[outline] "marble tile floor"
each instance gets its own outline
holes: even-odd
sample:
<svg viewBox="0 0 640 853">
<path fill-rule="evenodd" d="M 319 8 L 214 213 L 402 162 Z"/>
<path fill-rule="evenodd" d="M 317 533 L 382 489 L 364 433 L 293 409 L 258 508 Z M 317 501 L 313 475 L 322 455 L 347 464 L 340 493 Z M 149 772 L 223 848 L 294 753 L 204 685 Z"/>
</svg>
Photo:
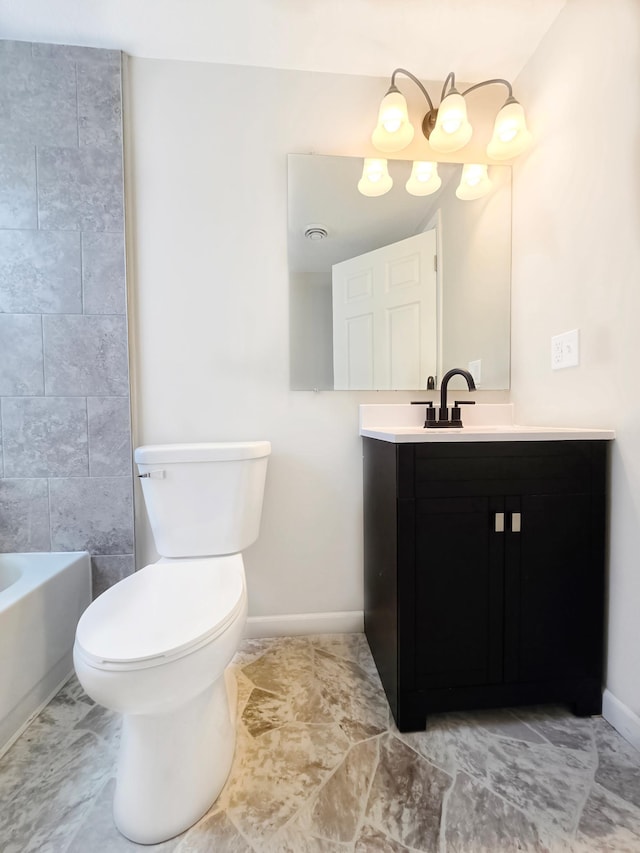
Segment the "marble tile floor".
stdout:
<svg viewBox="0 0 640 853">
<path fill-rule="evenodd" d="M 640 755 L 601 718 L 579 719 L 557 706 L 430 716 L 427 731 L 402 735 L 395 728 L 363 634 L 244 641 L 232 664 L 239 688 L 237 750 L 230 777 L 218 801 L 196 825 L 174 840 L 144 848 L 127 841 L 112 827 L 111 806 L 119 731 L 117 716 L 92 704 L 72 678 L 0 761 L 0 850 L 4 853 L 124 853 L 135 849 L 179 853 L 399 853 L 511 853 L 517 851 L 640 853 Z"/>
</svg>

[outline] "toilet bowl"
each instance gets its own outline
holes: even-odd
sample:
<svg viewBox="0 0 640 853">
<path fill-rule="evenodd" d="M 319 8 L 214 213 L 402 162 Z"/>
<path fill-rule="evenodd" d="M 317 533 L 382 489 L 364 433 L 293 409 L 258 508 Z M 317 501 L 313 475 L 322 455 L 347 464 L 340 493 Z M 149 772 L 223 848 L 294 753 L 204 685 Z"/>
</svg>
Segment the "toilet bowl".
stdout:
<svg viewBox="0 0 640 853">
<path fill-rule="evenodd" d="M 97 703 L 124 715 L 114 802 L 114 820 L 119 830 L 132 841 L 144 844 L 158 843 L 184 831 L 202 816 L 219 795 L 232 765 L 235 742 L 235 681 L 225 678 L 225 670 L 236 650 L 246 622 L 247 598 L 242 550 L 258 536 L 269 442 L 249 442 L 234 444 L 166 445 L 137 448 L 135 458 L 143 478 L 143 489 L 154 537 L 162 558 L 109 588 L 90 605 L 78 623 L 73 658 L 79 682 Z"/>
</svg>

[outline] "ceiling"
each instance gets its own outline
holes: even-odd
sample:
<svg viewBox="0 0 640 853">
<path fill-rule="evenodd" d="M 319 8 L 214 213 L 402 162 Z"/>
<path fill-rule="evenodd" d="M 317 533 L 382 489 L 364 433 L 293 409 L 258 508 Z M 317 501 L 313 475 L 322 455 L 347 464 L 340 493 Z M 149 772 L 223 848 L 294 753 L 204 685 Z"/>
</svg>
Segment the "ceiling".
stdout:
<svg viewBox="0 0 640 853">
<path fill-rule="evenodd" d="M 441 191 L 427 197 L 415 197 L 406 192 L 405 184 L 411 173 L 411 161 L 393 160 L 389 169 L 394 181 L 393 189 L 380 198 L 368 198 L 358 192 L 357 183 L 362 174 L 362 158 L 318 155 L 290 154 L 288 165 L 288 255 L 290 271 L 327 273 L 334 264 L 418 233 L 424 228 L 432 210 L 445 191 L 447 182 L 460 167 L 452 165 L 440 165 L 444 185 Z M 316 242 L 305 238 L 305 230 L 311 224 L 320 225 L 328 230 L 328 238 Z"/>
<path fill-rule="evenodd" d="M 473 80 L 494 75 L 514 80 L 562 9 L 567 0 L 366 0 L 0 0 L 0 38 L 116 48 L 135 56 L 386 77 L 399 64 L 423 79 L 442 79 L 453 69 L 459 80 Z"/>
</svg>

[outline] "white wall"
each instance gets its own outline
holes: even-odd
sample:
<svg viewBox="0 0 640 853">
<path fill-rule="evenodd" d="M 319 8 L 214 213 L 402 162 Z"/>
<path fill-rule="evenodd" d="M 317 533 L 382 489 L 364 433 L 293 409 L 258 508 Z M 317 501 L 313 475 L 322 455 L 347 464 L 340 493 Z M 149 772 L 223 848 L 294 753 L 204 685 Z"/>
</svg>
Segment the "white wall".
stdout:
<svg viewBox="0 0 640 853">
<path fill-rule="evenodd" d="M 493 185 L 490 193 L 483 198 L 462 202 L 455 197 L 456 182 L 451 182 L 440 206 L 442 255 L 442 275 L 446 284 L 443 295 L 443 365 L 454 365 L 467 368 L 469 361 L 481 359 L 481 385 L 491 388 L 509 389 L 511 248 L 511 170 L 507 168 L 489 168 Z"/>
<path fill-rule="evenodd" d="M 638 370 L 640 359 L 640 144 L 640 4 L 635 0 L 570 0 L 516 83 L 517 95 L 525 105 L 537 143 L 532 151 L 514 170 L 514 261 L 512 325 L 512 394 L 518 418 L 530 422 L 614 427 L 618 433 L 612 455 L 607 688 L 633 714 L 640 716 L 640 410 Z M 550 368 L 550 336 L 576 328 L 580 328 L 581 366 L 552 372 Z"/>
<path fill-rule="evenodd" d="M 131 332 L 137 443 L 265 438 L 272 441 L 261 537 L 246 555 L 250 609 L 254 616 L 362 609 L 362 486 L 358 402 L 409 401 L 415 393 L 290 392 L 287 247 L 287 153 L 374 154 L 368 139 L 389 80 L 170 61 L 130 59 L 127 92 L 128 143 L 126 153 L 130 235 Z M 154 559 L 138 501 L 139 565 Z M 478 122 L 478 140 L 491 133 Z M 421 152 L 415 142 L 402 156 Z M 506 399 L 503 392 L 484 399 Z"/>
<path fill-rule="evenodd" d="M 332 285 L 330 272 L 291 272 L 289 278 L 290 348 L 290 383 L 292 389 L 301 390 L 315 389 L 324 390 L 334 390 L 333 353 L 333 324 Z"/>
</svg>

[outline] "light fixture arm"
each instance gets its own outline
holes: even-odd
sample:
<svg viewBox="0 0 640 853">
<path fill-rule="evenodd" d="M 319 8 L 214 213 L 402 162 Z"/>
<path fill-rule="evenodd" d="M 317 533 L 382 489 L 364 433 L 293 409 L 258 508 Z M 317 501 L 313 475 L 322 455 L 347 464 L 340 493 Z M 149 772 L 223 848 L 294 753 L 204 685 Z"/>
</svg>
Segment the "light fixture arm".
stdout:
<svg viewBox="0 0 640 853">
<path fill-rule="evenodd" d="M 401 73 L 413 80 L 414 82 L 420 89 L 424 95 L 429 105 L 430 111 L 435 108 L 427 90 L 418 78 L 406 69 L 398 68 L 393 71 L 391 78 L 391 86 L 390 91 L 393 90 L 397 91 L 397 88 L 395 84 L 395 78 L 397 74 Z"/>
<path fill-rule="evenodd" d="M 449 72 L 443 84 L 442 93 L 441 91 L 440 103 L 444 100 L 445 95 L 447 92 L 447 86 L 450 82 L 449 91 L 455 91 L 455 72 Z"/>
<path fill-rule="evenodd" d="M 461 94 L 464 96 L 474 90 L 488 85 L 497 84 L 501 84 L 507 87 L 508 91 L 508 100 L 513 100 L 512 87 L 510 82 L 501 78 L 494 78 L 473 85 L 465 90 Z"/>
</svg>

